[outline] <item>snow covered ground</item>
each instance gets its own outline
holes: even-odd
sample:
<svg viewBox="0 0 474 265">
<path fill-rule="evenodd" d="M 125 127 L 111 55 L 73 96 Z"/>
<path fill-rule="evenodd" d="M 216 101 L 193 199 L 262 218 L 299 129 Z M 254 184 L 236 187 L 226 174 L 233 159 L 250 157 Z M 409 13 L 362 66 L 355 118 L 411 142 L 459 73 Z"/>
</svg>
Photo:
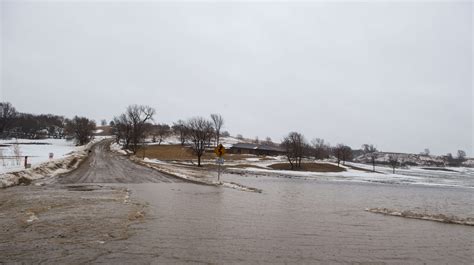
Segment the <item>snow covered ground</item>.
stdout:
<svg viewBox="0 0 474 265">
<path fill-rule="evenodd" d="M 22 139 L 0 140 L 0 174 L 16 172 L 24 170 L 25 156 L 29 156 L 27 162 L 33 168 L 39 165 L 47 162 L 51 162 L 76 155 L 100 140 L 111 138 L 107 136 L 95 136 L 91 143 L 85 146 L 75 146 L 74 142 L 63 139 L 40 139 L 36 140 L 28 139 Z M 18 144 L 20 155 L 19 159 L 15 159 L 14 144 Z M 53 153 L 53 159 L 49 157 L 50 153 Z"/>
<path fill-rule="evenodd" d="M 78 167 L 83 160 L 87 157 L 90 149 L 96 142 L 101 140 L 105 137 L 96 137 L 95 139 L 86 145 L 76 147 L 66 144 L 67 148 L 68 146 L 72 151 L 65 153 L 60 156 L 56 156 L 52 159 L 49 159 L 49 152 L 47 159 L 42 155 L 36 157 L 35 163 L 30 167 L 32 168 L 25 169 L 21 166 L 17 166 L 8 168 L 8 172 L 0 173 L 0 188 L 4 188 L 22 183 L 28 183 L 33 180 L 53 178 L 57 176 L 71 171 Z M 52 142 L 50 145 L 40 144 L 35 144 L 44 147 L 49 145 L 49 149 L 38 149 L 42 152 L 52 150 L 58 151 L 59 150 L 64 150 L 60 146 L 65 142 L 58 141 L 55 146 Z M 29 151 L 34 150 L 31 148 L 25 150 Z M 23 144 L 26 146 L 30 144 Z"/>
<path fill-rule="evenodd" d="M 266 169 L 269 164 L 276 163 L 273 161 L 249 162 L 248 164 L 264 168 L 256 168 L 252 167 L 244 168 L 229 168 L 230 172 L 250 173 L 269 176 L 309 179 L 314 179 L 330 181 L 343 181 L 360 182 L 379 183 L 392 184 L 415 185 L 438 186 L 474 188 L 474 169 L 462 167 L 458 168 L 446 168 L 453 171 L 426 170 L 420 167 L 414 167 L 399 169 L 393 174 L 391 168 L 387 167 L 376 166 L 377 173 L 373 172 L 366 172 L 345 167 L 347 171 L 334 173 L 324 173 L 286 170 L 275 170 L 270 168 Z M 347 163 L 347 165 L 352 165 L 361 168 L 372 170 L 372 165 L 354 163 Z"/>
<path fill-rule="evenodd" d="M 24 169 L 24 157 L 28 155 L 28 163 L 34 166 L 44 162 L 49 161 L 49 154 L 53 152 L 53 159 L 61 158 L 78 149 L 72 141 L 68 141 L 64 139 L 43 139 L 39 140 L 23 139 L 12 139 L 10 140 L 0 140 L 0 158 L 0 169 L 0 173 L 16 171 Z M 11 156 L 15 156 L 13 145 L 18 143 L 21 158 L 17 160 Z"/>
<path fill-rule="evenodd" d="M 307 180 L 341 181 L 356 182 L 394 184 L 455 187 L 474 188 L 474 169 L 470 168 L 449 168 L 456 171 L 441 171 L 429 170 L 417 167 L 398 169 L 394 175 L 391 168 L 378 166 L 376 168 L 377 172 L 367 172 L 347 167 L 340 165 L 347 170 L 343 172 L 324 173 L 316 172 L 281 170 L 277 170 L 267 167 L 272 164 L 286 162 L 284 156 L 274 157 L 273 160 L 254 158 L 250 158 L 240 161 L 233 161 L 225 162 L 226 168 L 223 174 L 235 174 L 251 176 L 264 176 L 282 178 L 291 178 Z M 158 169 L 181 177 L 203 182 L 215 184 L 217 174 L 216 170 L 210 170 L 200 169 L 188 162 L 181 161 L 177 163 L 145 158 L 146 164 L 152 164 Z M 355 163 L 348 163 L 346 164 L 370 170 L 372 169 L 371 165 Z M 206 161 L 202 164 L 214 164 L 214 161 Z M 325 163 L 336 164 L 326 160 Z M 249 165 L 243 168 L 242 165 Z"/>
<path fill-rule="evenodd" d="M 279 177 L 309 179 L 332 181 L 342 181 L 391 184 L 416 185 L 437 186 L 474 188 L 474 169 L 465 167 L 453 168 L 445 168 L 451 171 L 430 170 L 418 167 L 397 168 L 395 174 L 392 173 L 392 168 L 384 166 L 376 166 L 376 172 L 366 172 L 341 165 L 347 170 L 343 172 L 326 173 L 302 171 L 280 170 L 274 170 L 268 166 L 275 163 L 286 163 L 287 161 L 283 155 L 278 157 L 269 157 L 262 159 L 255 157 L 247 158 L 241 161 L 225 161 L 227 167 L 226 172 L 251 175 L 260 175 L 274 177 Z M 372 170 L 372 165 L 349 162 L 345 164 L 369 170 Z M 204 161 L 204 164 L 213 164 L 216 162 L 210 161 Z M 189 172 L 183 172 L 183 173 L 192 175 L 197 173 Z M 324 161 L 324 163 L 337 164 L 330 161 Z M 198 171 L 201 178 L 206 175 Z M 171 165 L 165 162 L 159 162 L 162 164 L 167 164 L 169 168 Z M 249 166 L 243 168 L 240 166 L 244 164 Z M 189 163 L 179 162 L 182 164 L 191 164 Z M 315 162 L 309 160 L 303 162 Z"/>
</svg>

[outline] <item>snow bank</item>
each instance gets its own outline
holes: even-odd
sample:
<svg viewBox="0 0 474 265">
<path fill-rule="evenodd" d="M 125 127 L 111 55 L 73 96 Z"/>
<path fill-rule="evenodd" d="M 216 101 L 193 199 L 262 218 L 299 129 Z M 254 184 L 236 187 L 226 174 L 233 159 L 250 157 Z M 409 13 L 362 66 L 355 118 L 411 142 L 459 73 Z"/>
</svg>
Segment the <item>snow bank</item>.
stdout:
<svg viewBox="0 0 474 265">
<path fill-rule="evenodd" d="M 79 166 L 81 161 L 87 157 L 90 149 L 98 140 L 95 140 L 84 146 L 76 147 L 75 151 L 68 153 L 65 157 L 44 162 L 25 170 L 18 171 L 0 174 L 0 188 L 4 188 L 24 183 L 29 184 L 33 180 L 40 179 L 46 177 L 54 177 L 71 171 L 75 169 Z"/>
<path fill-rule="evenodd" d="M 209 176 L 209 172 L 205 170 L 199 170 L 199 171 L 191 169 L 186 166 L 181 166 L 175 165 L 165 162 L 159 160 L 147 158 L 143 159 L 133 156 L 129 158 L 135 162 L 140 164 L 180 178 L 190 181 L 208 185 L 218 185 L 219 183 L 212 180 Z"/>
<path fill-rule="evenodd" d="M 200 168 L 196 168 L 195 166 L 178 165 L 154 159 L 150 159 L 148 158 L 142 159 L 135 157 L 131 157 L 132 160 L 138 163 L 154 169 L 177 177 L 185 180 L 201 184 L 217 186 L 221 186 L 238 190 L 242 191 L 262 193 L 262 190 L 251 187 L 248 187 L 234 182 L 230 182 L 216 181 L 216 177 L 213 171 Z"/>
<path fill-rule="evenodd" d="M 262 190 L 260 189 L 250 187 L 246 186 L 243 185 L 238 183 L 232 182 L 221 182 L 220 184 L 224 187 L 235 189 L 243 191 L 253 192 L 262 193 Z"/>
<path fill-rule="evenodd" d="M 364 209 L 369 212 L 376 213 L 393 216 L 403 217 L 407 218 L 425 220 L 441 222 L 446 223 L 458 224 L 465 225 L 474 226 L 474 218 L 462 218 L 451 215 L 438 214 L 420 213 L 415 212 L 407 210 L 404 211 L 384 208 L 373 208 L 369 209 Z"/>
<path fill-rule="evenodd" d="M 114 142 L 110 144 L 110 149 L 113 153 L 114 152 L 124 155 L 127 155 L 127 151 L 123 150 L 121 145 L 116 143 L 117 142 Z"/>
</svg>

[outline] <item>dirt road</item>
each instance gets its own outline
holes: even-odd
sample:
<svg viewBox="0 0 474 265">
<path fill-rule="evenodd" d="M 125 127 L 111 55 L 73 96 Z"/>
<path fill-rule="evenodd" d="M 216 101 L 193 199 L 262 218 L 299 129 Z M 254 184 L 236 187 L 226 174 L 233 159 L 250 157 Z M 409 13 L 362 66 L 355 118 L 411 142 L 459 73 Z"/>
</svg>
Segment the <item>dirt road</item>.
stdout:
<svg viewBox="0 0 474 265">
<path fill-rule="evenodd" d="M 181 180 L 174 177 L 143 166 L 138 165 L 121 155 L 110 152 L 109 147 L 110 141 L 102 141 L 93 148 L 89 156 L 78 169 L 67 175 L 55 179 L 52 181 L 63 184 L 80 183 L 146 183 L 169 182 L 181 182 Z"/>
</svg>

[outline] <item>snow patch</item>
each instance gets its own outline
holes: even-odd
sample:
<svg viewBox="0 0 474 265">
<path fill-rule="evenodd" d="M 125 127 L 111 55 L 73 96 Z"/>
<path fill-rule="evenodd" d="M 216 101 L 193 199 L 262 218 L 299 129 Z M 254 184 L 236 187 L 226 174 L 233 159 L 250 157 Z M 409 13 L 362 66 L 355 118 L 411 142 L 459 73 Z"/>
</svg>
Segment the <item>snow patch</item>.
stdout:
<svg viewBox="0 0 474 265">
<path fill-rule="evenodd" d="M 262 193 L 262 190 L 260 189 L 249 187 L 233 182 L 221 182 L 220 185 L 222 185 L 224 187 L 235 189 L 237 190 L 251 192 Z"/>
<path fill-rule="evenodd" d="M 118 153 L 123 155 L 127 155 L 127 151 L 123 150 L 121 145 L 116 143 L 117 142 L 114 142 L 110 144 L 110 150 L 113 152 Z"/>
<path fill-rule="evenodd" d="M 403 217 L 407 218 L 425 220 L 441 222 L 446 223 L 458 224 L 465 225 L 474 226 L 474 218 L 462 218 L 451 215 L 438 214 L 420 213 L 415 212 L 407 210 L 403 211 L 394 209 L 380 208 L 370 208 L 364 209 L 369 212 L 376 213 L 393 216 Z"/>
<path fill-rule="evenodd" d="M 39 219 L 34 212 L 30 211 L 27 211 L 26 213 L 28 216 L 28 220 L 27 218 L 26 222 L 29 223 L 39 220 Z"/>
</svg>

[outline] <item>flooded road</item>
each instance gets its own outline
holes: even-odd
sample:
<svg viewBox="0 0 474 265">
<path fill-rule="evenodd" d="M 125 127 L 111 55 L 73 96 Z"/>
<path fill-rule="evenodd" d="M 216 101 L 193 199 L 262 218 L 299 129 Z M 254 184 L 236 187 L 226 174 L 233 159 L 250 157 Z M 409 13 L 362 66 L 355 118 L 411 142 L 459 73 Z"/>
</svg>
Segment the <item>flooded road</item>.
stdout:
<svg viewBox="0 0 474 265">
<path fill-rule="evenodd" d="M 248 178 L 226 175 L 227 179 L 239 182 L 265 190 L 262 194 L 187 184 L 144 184 L 132 185 L 133 195 L 148 202 L 148 222 L 136 226 L 138 233 L 129 240 L 139 248 L 155 255 L 152 259 L 142 261 L 154 263 L 170 262 L 177 263 L 264 263 L 271 264 L 294 263 L 306 264 L 323 263 L 379 263 L 412 264 L 422 263 L 435 264 L 473 264 L 473 250 L 474 230 L 472 226 L 457 225 L 379 215 L 364 211 L 365 208 L 382 207 L 452 214 L 459 216 L 474 216 L 471 190 L 391 185 L 323 182 L 268 178 Z"/>
</svg>

